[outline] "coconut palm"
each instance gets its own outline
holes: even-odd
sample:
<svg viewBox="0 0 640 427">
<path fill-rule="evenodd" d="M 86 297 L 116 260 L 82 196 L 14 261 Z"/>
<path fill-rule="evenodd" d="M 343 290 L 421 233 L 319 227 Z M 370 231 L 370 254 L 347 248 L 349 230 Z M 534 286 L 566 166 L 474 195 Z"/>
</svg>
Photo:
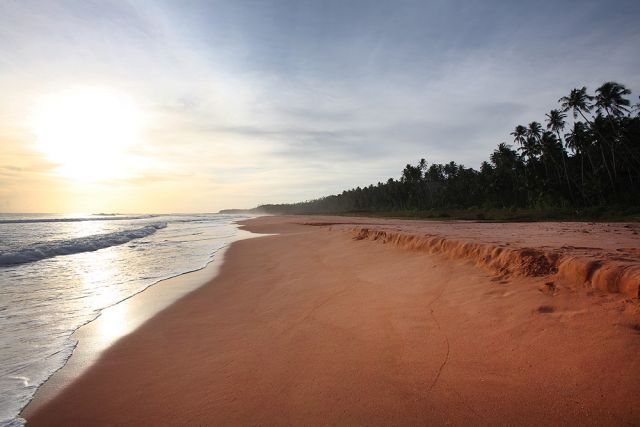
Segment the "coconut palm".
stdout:
<svg viewBox="0 0 640 427">
<path fill-rule="evenodd" d="M 574 119 L 577 119 L 578 114 L 591 126 L 593 125 L 592 121 L 587 118 L 585 114 L 589 112 L 593 109 L 593 105 L 591 103 L 595 98 L 587 94 L 585 86 L 580 89 L 572 89 L 569 95 L 559 99 L 564 112 L 571 110 L 573 111 Z M 614 180 L 604 153 L 603 145 L 608 144 L 613 151 L 612 143 L 605 138 L 602 133 L 596 130 L 596 132 L 600 138 L 599 144 L 598 145 L 601 153 L 603 165 L 606 171 L 610 181 L 611 187 L 615 188 Z"/>
<path fill-rule="evenodd" d="M 562 141 L 562 138 L 560 137 L 560 133 L 564 128 L 566 124 L 565 119 L 567 115 L 557 109 L 553 109 L 548 113 L 546 114 L 547 120 L 547 124 L 546 128 L 551 131 L 555 133 L 559 140 Z"/>
<path fill-rule="evenodd" d="M 560 132 L 565 128 L 566 121 L 565 123 L 566 114 L 556 109 L 552 109 L 549 113 L 546 114 L 547 120 L 547 129 L 555 133 L 557 140 L 561 146 L 561 151 L 562 163 L 566 181 L 568 187 L 571 191 L 571 186 L 568 171 L 566 164 L 566 154 L 562 146 L 563 142 Z"/>
<path fill-rule="evenodd" d="M 550 131 L 544 131 L 541 136 L 540 140 L 540 144 L 542 156 L 542 160 L 547 174 L 547 178 L 549 178 L 549 168 L 553 169 L 554 175 L 558 178 L 558 182 L 562 182 L 563 178 L 566 180 L 567 188 L 570 192 L 571 187 L 566 167 L 566 162 L 564 161 L 565 153 L 564 147 L 555 134 Z"/>
<path fill-rule="evenodd" d="M 517 153 L 508 145 L 502 141 L 490 156 L 490 160 L 497 168 L 512 169 L 517 161 L 518 157 Z"/>
<path fill-rule="evenodd" d="M 527 136 L 535 140 L 539 140 L 542 134 L 542 125 L 538 122 L 534 121 L 530 123 L 529 124 L 527 130 Z"/>
<path fill-rule="evenodd" d="M 522 164 L 521 158 L 515 150 L 504 142 L 499 144 L 490 156 L 490 160 L 495 168 L 484 168 L 492 171 L 494 178 L 492 186 L 503 202 L 508 200 L 512 203 L 517 201 L 519 190 L 518 168 L 518 164 Z M 528 189 L 526 189 L 527 199 L 529 198 Z"/>
<path fill-rule="evenodd" d="M 591 123 L 584 114 L 589 113 L 593 107 L 590 103 L 593 101 L 594 97 L 587 94 L 587 90 L 584 86 L 580 89 L 572 89 L 569 95 L 558 99 L 561 105 L 564 113 L 572 109 L 574 119 L 577 119 L 579 113 L 587 123 Z"/>
<path fill-rule="evenodd" d="M 542 135 L 542 127 L 540 123 L 533 121 L 527 126 L 525 133 L 526 137 L 523 143 L 521 143 L 522 147 L 521 149 L 524 155 L 530 160 L 536 158 L 541 152 L 540 139 Z"/>
<path fill-rule="evenodd" d="M 618 117 L 630 112 L 630 101 L 623 96 L 631 94 L 631 91 L 621 84 L 614 82 L 606 82 L 596 90 L 595 105 L 598 111 L 604 110 L 608 116 L 614 116 Z"/>
<path fill-rule="evenodd" d="M 518 144 L 519 145 L 523 145 L 527 135 L 527 130 L 526 126 L 518 125 L 511 134 L 514 138 L 514 142 Z"/>
<path fill-rule="evenodd" d="M 606 82 L 596 90 L 596 106 L 600 114 L 603 110 L 606 113 L 608 124 L 613 134 L 614 142 L 621 145 L 625 150 L 627 155 L 631 155 L 636 162 L 638 161 L 631 148 L 625 142 L 624 138 L 621 138 L 620 131 L 620 124 L 618 119 L 626 114 L 629 115 L 633 108 L 629 99 L 623 97 L 632 93 L 623 85 L 616 82 Z M 614 174 L 617 175 L 617 170 L 615 160 L 615 150 L 612 143 L 610 146 L 612 160 L 614 168 Z"/>
<path fill-rule="evenodd" d="M 593 171 L 593 164 L 590 157 L 588 149 L 590 142 L 590 136 L 588 128 L 583 122 L 575 122 L 573 128 L 565 136 L 566 146 L 572 150 L 580 156 L 581 168 L 581 182 L 584 189 L 584 158 L 586 153 L 592 166 Z"/>
</svg>

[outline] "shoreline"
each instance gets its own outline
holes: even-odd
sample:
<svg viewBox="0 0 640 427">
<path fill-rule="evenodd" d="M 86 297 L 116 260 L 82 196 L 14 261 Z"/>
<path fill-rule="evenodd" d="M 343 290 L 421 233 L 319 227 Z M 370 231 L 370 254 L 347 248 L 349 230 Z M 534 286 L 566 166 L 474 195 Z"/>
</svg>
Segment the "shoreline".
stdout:
<svg viewBox="0 0 640 427">
<path fill-rule="evenodd" d="M 124 336 L 132 333 L 147 321 L 185 296 L 211 281 L 218 273 L 224 261 L 225 254 L 231 244 L 236 241 L 258 237 L 261 235 L 248 232 L 238 227 L 237 234 L 222 248 L 217 251 L 213 259 L 200 269 L 182 273 L 159 281 L 115 304 L 100 310 L 100 314 L 94 319 L 76 329 L 71 336 L 77 343 L 72 353 L 62 366 L 58 369 L 43 383 L 39 386 L 31 399 L 18 414 L 18 418 L 25 418 L 48 402 L 80 376 L 96 362 L 102 353 Z"/>
<path fill-rule="evenodd" d="M 560 287 L 552 293 L 544 292 L 544 278 L 488 274 L 465 260 L 388 245 L 380 238 L 359 238 L 343 231 L 362 224 L 332 222 L 320 217 L 266 217 L 239 222 L 249 232 L 281 234 L 236 242 L 229 247 L 218 275 L 163 310 L 103 352 L 96 363 L 44 405 L 24 414 L 33 425 L 76 425 L 91 421 L 101 423 L 240 423 L 290 424 L 331 422 L 464 424 L 474 419 L 481 424 L 512 422 L 534 425 L 541 419 L 553 422 L 639 422 L 633 398 L 640 388 L 632 379 L 640 373 L 640 364 L 634 356 L 640 349 L 633 319 L 638 319 L 637 303 L 626 303 L 623 296 Z"/>
</svg>

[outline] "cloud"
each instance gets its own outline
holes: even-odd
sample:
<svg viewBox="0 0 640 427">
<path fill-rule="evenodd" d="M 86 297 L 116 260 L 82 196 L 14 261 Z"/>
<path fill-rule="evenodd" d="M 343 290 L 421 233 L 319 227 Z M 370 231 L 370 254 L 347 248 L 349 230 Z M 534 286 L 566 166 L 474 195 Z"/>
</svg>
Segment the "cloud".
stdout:
<svg viewBox="0 0 640 427">
<path fill-rule="evenodd" d="M 44 165 L 34 166 L 38 154 L 29 149 L 32 137 L 24 118 L 40 94 L 78 82 L 116 87 L 131 94 L 150 117 L 145 140 L 131 151 L 146 164 L 144 170 L 129 179 L 111 182 L 111 191 L 121 193 L 120 201 L 137 198 L 156 210 L 149 196 L 163 185 L 183 210 L 194 211 L 310 198 L 397 177 L 405 164 L 425 157 L 431 162 L 455 161 L 476 168 L 499 142 L 508 141 L 514 125 L 542 119 L 572 87 L 586 85 L 592 90 L 606 80 L 619 80 L 637 93 L 640 88 L 639 28 L 636 22 L 640 4 L 630 1 L 539 1 L 526 3 L 497 0 L 482 2 L 456 0 L 412 1 L 385 1 L 153 2 L 38 2 L 0 2 L 0 123 L 0 163 L 16 169 L 1 169 L 2 176 L 12 175 L 16 192 L 21 178 L 41 181 L 43 192 L 53 171 Z M 19 141 L 20 156 L 4 149 L 8 140 Z M 181 195 L 196 189 L 202 193 L 200 198 Z M 62 195 L 66 191 L 63 183 L 55 181 Z M 127 212 L 126 205 L 113 208 Z"/>
</svg>

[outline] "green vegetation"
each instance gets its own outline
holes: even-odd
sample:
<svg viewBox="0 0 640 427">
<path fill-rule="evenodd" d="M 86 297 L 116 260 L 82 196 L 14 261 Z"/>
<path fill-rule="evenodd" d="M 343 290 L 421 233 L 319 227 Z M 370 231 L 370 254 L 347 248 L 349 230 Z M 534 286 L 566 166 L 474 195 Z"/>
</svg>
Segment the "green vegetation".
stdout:
<svg viewBox="0 0 640 427">
<path fill-rule="evenodd" d="M 478 170 L 451 162 L 447 164 L 428 164 L 424 158 L 415 165 L 406 165 L 400 179 L 345 191 L 340 194 L 300 203 L 259 206 L 258 210 L 269 213 L 293 213 L 300 214 L 323 213 L 358 213 L 390 216 L 476 219 L 637 219 L 639 215 L 640 185 L 640 104 L 633 107 L 627 96 L 632 93 L 622 84 L 607 81 L 590 96 L 585 87 L 574 89 L 559 101 L 561 107 L 546 114 L 545 125 L 534 121 L 525 126 L 517 125 L 511 135 L 516 148 L 501 142 Z M 567 113 L 572 117 L 571 123 L 567 123 Z"/>
</svg>

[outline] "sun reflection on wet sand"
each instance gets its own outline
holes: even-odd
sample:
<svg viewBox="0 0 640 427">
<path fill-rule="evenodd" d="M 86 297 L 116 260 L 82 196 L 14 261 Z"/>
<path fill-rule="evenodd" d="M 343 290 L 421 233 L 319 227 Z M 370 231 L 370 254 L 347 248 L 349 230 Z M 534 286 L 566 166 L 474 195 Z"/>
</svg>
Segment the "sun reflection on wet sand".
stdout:
<svg viewBox="0 0 640 427">
<path fill-rule="evenodd" d="M 114 261 L 114 252 L 108 249 L 100 252 L 90 252 L 82 255 L 82 262 L 76 264 L 76 270 L 81 278 L 83 293 L 87 294 L 91 305 L 95 309 L 106 308 L 102 310 L 96 322 L 97 332 L 94 343 L 101 347 L 106 347 L 126 333 L 128 328 L 131 329 L 127 317 L 127 304 L 117 304 L 122 297 L 112 286 L 115 277 L 120 275 L 118 263 Z"/>
<path fill-rule="evenodd" d="M 106 345 L 125 334 L 127 327 L 127 304 L 118 304 L 102 311 L 99 322 L 100 336 L 104 344 Z"/>
</svg>

